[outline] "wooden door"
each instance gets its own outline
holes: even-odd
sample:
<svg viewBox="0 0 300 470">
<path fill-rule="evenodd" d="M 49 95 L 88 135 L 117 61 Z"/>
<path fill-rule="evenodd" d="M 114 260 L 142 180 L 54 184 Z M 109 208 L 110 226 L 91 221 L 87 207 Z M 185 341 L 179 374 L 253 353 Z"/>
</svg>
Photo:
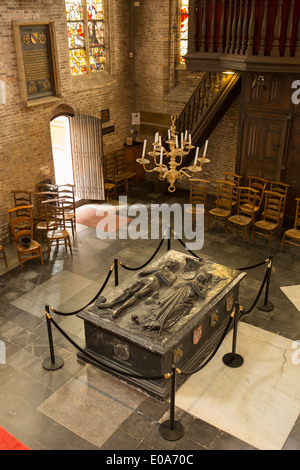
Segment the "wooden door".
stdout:
<svg viewBox="0 0 300 470">
<path fill-rule="evenodd" d="M 241 158 L 241 167 L 240 171 L 246 184 L 249 175 L 261 177 L 273 180 L 281 180 L 282 165 L 284 158 L 286 137 L 288 128 L 286 116 L 273 114 L 265 115 L 254 112 L 246 116 L 244 122 Z"/>
<path fill-rule="evenodd" d="M 76 188 L 76 197 L 80 199 L 105 200 L 105 195 L 103 169 L 102 123 L 100 118 L 88 115 L 78 115 L 70 119 L 70 125 L 72 149 L 74 176 Z"/>
</svg>

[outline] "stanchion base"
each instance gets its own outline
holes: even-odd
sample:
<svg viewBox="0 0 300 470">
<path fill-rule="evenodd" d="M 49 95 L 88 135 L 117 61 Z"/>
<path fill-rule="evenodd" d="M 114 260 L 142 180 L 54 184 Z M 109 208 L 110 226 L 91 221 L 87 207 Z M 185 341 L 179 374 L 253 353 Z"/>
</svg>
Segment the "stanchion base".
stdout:
<svg viewBox="0 0 300 470">
<path fill-rule="evenodd" d="M 174 429 L 170 429 L 170 420 L 167 420 L 160 424 L 159 431 L 160 435 L 166 440 L 173 441 L 175 441 L 179 439 L 183 436 L 184 432 L 183 426 L 182 425 L 179 421 L 175 421 L 174 424 Z"/>
<path fill-rule="evenodd" d="M 54 364 L 51 360 L 51 357 L 46 358 L 43 362 L 43 367 L 47 370 L 51 371 L 59 369 L 64 365 L 64 360 L 59 356 L 55 356 L 55 360 Z"/>
<path fill-rule="evenodd" d="M 237 368 L 242 366 L 244 361 L 243 357 L 241 355 L 232 353 L 228 353 L 223 356 L 223 361 L 226 366 L 233 368 Z"/>
<path fill-rule="evenodd" d="M 257 308 L 263 311 L 272 311 L 274 308 L 274 304 L 271 302 L 269 301 L 265 304 L 263 301 L 257 304 Z"/>
</svg>

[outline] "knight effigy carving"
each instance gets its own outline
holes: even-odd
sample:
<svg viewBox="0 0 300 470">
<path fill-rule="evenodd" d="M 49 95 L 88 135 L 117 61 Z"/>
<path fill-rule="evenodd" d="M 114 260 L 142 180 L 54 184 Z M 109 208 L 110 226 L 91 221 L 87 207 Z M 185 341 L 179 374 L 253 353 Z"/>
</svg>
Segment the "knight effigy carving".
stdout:
<svg viewBox="0 0 300 470">
<path fill-rule="evenodd" d="M 143 331 L 156 332 L 159 336 L 166 331 L 171 331 L 173 326 L 182 318 L 190 312 L 196 301 L 204 301 L 208 292 L 223 278 L 210 271 L 211 263 L 199 258 L 183 257 L 165 261 L 163 265 L 140 272 L 137 280 L 133 283 L 114 299 L 109 301 L 105 296 L 99 296 L 95 303 L 99 316 L 108 317 L 111 321 L 115 321 L 126 313 L 131 312 L 134 307 L 141 305 L 139 312 L 131 313 L 131 324 L 137 326 Z"/>
</svg>

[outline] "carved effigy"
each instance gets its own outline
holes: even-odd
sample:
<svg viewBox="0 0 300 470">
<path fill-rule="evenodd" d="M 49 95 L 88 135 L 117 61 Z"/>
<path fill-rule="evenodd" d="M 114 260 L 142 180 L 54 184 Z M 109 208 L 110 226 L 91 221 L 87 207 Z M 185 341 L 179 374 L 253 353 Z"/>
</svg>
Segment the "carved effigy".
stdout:
<svg viewBox="0 0 300 470">
<path fill-rule="evenodd" d="M 238 296 L 239 284 L 245 274 L 225 266 L 214 263 L 204 256 L 199 258 L 175 251 L 170 250 L 158 259 L 152 262 L 141 271 L 131 272 L 118 286 L 102 293 L 92 305 L 80 312 L 78 316 L 84 320 L 85 328 L 86 351 L 94 355 L 105 365 L 122 370 L 128 375 L 122 378 L 158 398 L 165 399 L 170 395 L 170 380 L 143 380 L 143 377 L 157 377 L 169 370 L 171 363 L 185 370 L 190 370 L 207 358 L 220 339 L 229 321 Z M 181 374 L 177 381 L 178 387 L 186 379 L 187 375 Z"/>
<path fill-rule="evenodd" d="M 170 333 L 178 321 L 190 313 L 195 303 L 199 303 L 204 301 L 208 292 L 214 288 L 224 277 L 224 273 L 216 273 L 212 263 L 201 258 L 194 258 L 180 254 L 169 259 L 165 259 L 155 267 L 141 271 L 138 275 L 138 279 L 127 287 L 118 295 L 114 299 L 110 300 L 103 296 L 99 296 L 95 303 L 94 312 L 113 321 L 129 313 L 132 325 L 138 326 L 141 331 L 152 331 L 161 336 L 163 332 Z M 138 313 L 133 312 L 139 307 Z"/>
</svg>

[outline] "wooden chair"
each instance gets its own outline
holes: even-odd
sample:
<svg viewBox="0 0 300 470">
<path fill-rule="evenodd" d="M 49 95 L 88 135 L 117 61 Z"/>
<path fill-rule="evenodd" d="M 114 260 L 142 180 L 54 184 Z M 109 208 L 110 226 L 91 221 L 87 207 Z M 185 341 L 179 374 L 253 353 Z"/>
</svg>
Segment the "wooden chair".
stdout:
<svg viewBox="0 0 300 470">
<path fill-rule="evenodd" d="M 296 198 L 296 210 L 294 224 L 292 229 L 289 229 L 284 232 L 282 241 L 281 246 L 281 250 L 282 252 L 283 248 L 285 242 L 299 247 L 300 245 L 300 198 Z"/>
<path fill-rule="evenodd" d="M 0 246 L 0 259 L 3 259 L 5 263 L 6 267 L 8 267 L 7 259 L 5 250 L 3 246 L 1 244 Z"/>
<path fill-rule="evenodd" d="M 261 209 L 263 205 L 264 193 L 267 188 L 268 180 L 259 177 L 249 176 L 248 179 L 249 184 L 247 185 L 255 189 L 258 191 L 258 192 L 256 200 L 256 205 L 254 210 L 256 219 L 259 216 Z M 248 207 L 244 207 L 245 211 L 247 212 Z"/>
<path fill-rule="evenodd" d="M 105 196 L 106 202 L 110 203 L 109 202 L 109 197 L 113 194 L 115 199 L 117 196 L 116 185 L 112 183 L 104 183 L 105 185 Z"/>
<path fill-rule="evenodd" d="M 35 225 L 35 230 L 41 232 L 42 238 L 43 240 L 44 236 L 44 235 L 47 231 L 47 227 L 46 210 L 45 205 L 41 203 L 46 200 L 53 199 L 59 194 L 56 192 L 42 191 L 35 193 L 35 194 L 37 210 L 38 214 L 37 215 L 37 221 Z"/>
<path fill-rule="evenodd" d="M 282 228 L 283 224 L 285 210 L 286 206 L 286 202 L 289 188 L 290 188 L 290 185 L 279 181 L 270 181 L 270 191 L 279 193 L 280 194 L 284 196 L 282 211 L 280 221 L 280 228 Z"/>
<path fill-rule="evenodd" d="M 111 155 L 107 155 L 105 159 L 104 172 L 105 182 L 110 183 L 115 185 L 115 190 L 120 187 L 124 187 L 127 194 L 129 185 L 133 183 L 137 186 L 137 174 L 134 172 L 126 171 L 125 168 L 124 155 L 120 153 Z"/>
<path fill-rule="evenodd" d="M 66 227 L 70 226 L 72 233 L 73 238 L 76 231 L 76 218 L 75 195 L 75 185 L 69 184 L 63 185 L 58 185 L 58 198 L 64 200 L 64 204 L 65 218 Z"/>
<path fill-rule="evenodd" d="M 282 209 L 284 196 L 283 196 L 278 193 L 267 190 L 264 194 L 265 194 L 265 200 L 264 209 L 262 217 L 259 221 L 255 222 L 253 227 L 252 234 L 252 240 L 256 234 L 262 236 L 269 239 L 269 247 L 273 239 L 278 233 L 280 229 L 280 220 Z"/>
<path fill-rule="evenodd" d="M 233 199 L 232 204 L 234 208 L 237 204 L 238 193 L 238 189 L 240 185 L 240 181 L 242 177 L 242 176 L 239 175 L 231 172 L 224 172 L 224 177 L 225 181 L 229 181 L 235 184 L 235 186 L 233 189 Z"/>
<path fill-rule="evenodd" d="M 33 240 L 33 205 L 28 206 L 18 206 L 8 210 L 8 212 L 10 219 L 10 224 L 12 231 L 17 247 L 19 262 L 23 271 L 23 263 L 28 260 L 38 258 L 40 258 L 42 264 L 44 264 L 43 259 L 42 253 L 41 246 L 37 241 Z M 29 237 L 31 240 L 30 244 L 26 247 L 21 244 L 19 238 L 25 236 Z M 19 229 L 20 223 L 24 223 L 29 228 Z M 22 215 L 20 215 L 20 210 Z"/>
<path fill-rule="evenodd" d="M 221 222 L 225 224 L 225 233 L 227 233 L 227 228 L 228 220 L 232 212 L 232 207 L 233 189 L 235 186 L 235 184 L 227 181 L 223 181 L 217 180 L 216 182 L 218 186 L 217 191 L 217 199 L 215 203 L 216 207 L 208 212 L 208 229 L 210 225 L 210 218 L 213 217 L 216 222 Z"/>
<path fill-rule="evenodd" d="M 255 215 L 254 209 L 256 206 L 256 199 L 258 191 L 250 187 L 245 187 L 239 186 L 237 202 L 237 213 L 229 217 L 228 221 L 228 225 L 227 229 L 237 232 L 242 232 L 243 240 L 244 241 L 246 237 L 247 230 L 251 228 L 252 224 L 254 223 Z M 247 205 L 251 209 L 248 211 L 246 216 L 241 210 L 241 207 Z"/>
<path fill-rule="evenodd" d="M 45 206 L 46 214 L 47 232 L 47 236 L 48 254 L 50 257 L 51 248 L 52 244 L 56 241 L 57 246 L 63 243 L 67 249 L 69 245 L 70 251 L 72 257 L 72 249 L 69 232 L 66 228 L 65 216 L 64 201 L 65 200 L 57 198 L 55 199 L 49 199 L 42 202 Z"/>
<path fill-rule="evenodd" d="M 207 188 L 210 181 L 202 179 L 191 178 L 189 181 L 190 183 L 190 191 L 189 202 L 192 206 L 190 209 L 193 216 L 196 215 L 198 210 L 197 205 L 203 205 L 205 210 L 207 195 Z"/>
<path fill-rule="evenodd" d="M 18 190 L 12 190 L 11 193 L 13 197 L 13 207 L 25 206 L 29 206 L 33 204 L 32 197 L 32 192 L 26 190 L 20 189 Z M 30 228 L 28 224 L 30 219 L 30 214 L 28 210 L 22 210 L 24 211 L 19 210 L 19 216 L 23 215 L 28 216 L 29 216 L 29 219 L 27 219 L 23 222 L 19 222 L 19 227 L 14 227 L 17 229 L 23 229 Z M 12 240 L 13 236 L 12 231 L 10 224 L 9 225 L 9 230 L 10 244 L 12 244 Z"/>
</svg>

